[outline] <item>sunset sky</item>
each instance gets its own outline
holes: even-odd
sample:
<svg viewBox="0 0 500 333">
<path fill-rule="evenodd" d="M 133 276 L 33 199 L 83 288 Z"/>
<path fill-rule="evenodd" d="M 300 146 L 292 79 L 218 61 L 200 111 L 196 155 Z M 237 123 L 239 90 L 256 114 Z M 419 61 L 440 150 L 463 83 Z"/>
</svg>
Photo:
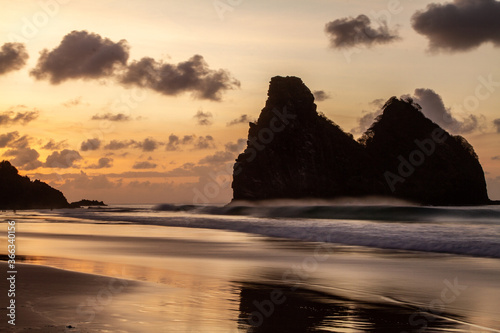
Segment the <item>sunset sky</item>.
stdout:
<svg viewBox="0 0 500 333">
<path fill-rule="evenodd" d="M 102 200 L 108 203 L 197 203 L 204 202 L 225 203 L 231 199 L 231 172 L 234 159 L 245 147 L 249 121 L 255 120 L 264 106 L 269 82 L 272 76 L 299 76 L 315 94 L 318 109 L 356 138 L 371 124 L 381 105 L 392 96 L 410 95 L 423 106 L 423 113 L 453 134 L 463 135 L 474 147 L 486 174 L 490 199 L 500 199 L 500 2 L 489 0 L 423 1 L 399 0 L 255 0 L 113 1 L 42 0 L 38 1 L 3 1 L 0 19 L 0 159 L 7 159 L 25 175 L 44 181 L 62 191 L 71 202 L 84 198 Z"/>
</svg>

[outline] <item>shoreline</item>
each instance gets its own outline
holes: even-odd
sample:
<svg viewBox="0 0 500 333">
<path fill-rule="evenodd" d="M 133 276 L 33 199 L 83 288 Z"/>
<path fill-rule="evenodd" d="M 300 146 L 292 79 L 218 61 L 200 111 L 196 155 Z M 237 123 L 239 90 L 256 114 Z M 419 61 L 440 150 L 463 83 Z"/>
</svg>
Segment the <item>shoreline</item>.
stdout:
<svg viewBox="0 0 500 333">
<path fill-rule="evenodd" d="M 100 329 L 116 332 L 162 332 L 165 327 L 174 332 L 275 332 L 277 327 L 294 323 L 294 327 L 311 328 L 340 323 L 360 328 L 368 323 L 376 333 L 391 332 L 393 326 L 402 331 L 415 332 L 425 324 L 430 328 L 470 333 L 469 323 L 500 330 L 500 323 L 492 311 L 499 306 L 500 291 L 498 259 L 467 257 L 443 254 L 384 250 L 342 245 L 288 240 L 220 230 L 125 224 L 30 223 L 20 221 L 17 239 L 19 254 L 27 263 L 19 262 L 18 285 L 19 317 L 30 318 L 31 308 L 39 315 L 13 331 L 22 333 L 32 327 L 47 332 L 93 332 Z M 305 316 L 295 310 L 305 307 L 314 309 Z M 454 295 L 453 302 L 446 303 L 440 297 L 446 289 L 446 301 Z M 127 286 L 118 292 L 121 281 L 127 281 Z M 432 308 L 440 299 L 444 308 Z M 76 312 L 89 298 L 94 300 Z M 0 262 L 0 269 L 6 270 L 6 262 Z M 90 323 L 82 323 L 91 317 L 93 312 L 95 316 Z M 408 322 L 412 316 L 416 317 L 413 326 Z M 262 322 L 258 327 L 252 328 L 250 324 Z M 266 313 L 271 307 L 273 314 L 268 317 Z M 350 316 L 341 316 L 346 311 L 350 311 Z M 70 319 L 79 316 L 78 323 Z M 4 284 L 0 284 L 1 290 L 6 290 Z M 391 313 L 398 314 L 392 320 Z"/>
</svg>

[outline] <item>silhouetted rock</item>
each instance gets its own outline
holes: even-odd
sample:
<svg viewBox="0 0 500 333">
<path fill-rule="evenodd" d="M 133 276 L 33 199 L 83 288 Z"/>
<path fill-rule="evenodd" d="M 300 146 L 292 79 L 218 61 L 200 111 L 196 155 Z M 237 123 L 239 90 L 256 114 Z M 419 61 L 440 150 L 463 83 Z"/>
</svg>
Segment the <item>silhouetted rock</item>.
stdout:
<svg viewBox="0 0 500 333">
<path fill-rule="evenodd" d="M 71 205 L 70 203 L 71 207 L 77 208 L 85 206 L 85 207 L 96 206 L 108 206 L 102 201 L 84 199 L 76 202 L 72 202 Z"/>
<path fill-rule="evenodd" d="M 26 176 L 19 175 L 18 170 L 7 161 L 2 161 L 0 164 L 0 209 L 42 209 L 69 208 L 68 202 L 61 192 L 51 187 L 47 184 L 38 180 L 32 181 Z"/>
<path fill-rule="evenodd" d="M 411 99 L 404 101 L 393 97 L 385 104 L 383 113 L 363 136 L 360 140 L 365 146 L 370 156 L 380 156 L 385 179 L 394 196 L 425 204 L 436 205 L 469 205 L 489 203 L 484 173 L 472 146 L 462 136 L 453 136 L 424 116 L 420 111 L 420 106 L 414 104 Z"/>
<path fill-rule="evenodd" d="M 358 142 L 353 139 L 352 135 L 344 132 L 335 124 L 324 116 L 317 113 L 313 95 L 300 79 L 295 77 L 273 77 L 271 81 L 266 104 L 256 123 L 250 123 L 247 149 L 236 159 L 233 178 L 233 200 L 259 200 L 289 198 L 323 198 L 354 197 L 378 195 L 395 197 L 433 205 L 457 205 L 489 203 L 483 171 L 472 148 L 463 137 L 450 135 L 424 116 L 413 102 L 391 98 L 384 107 L 384 112 Z"/>
<path fill-rule="evenodd" d="M 317 113 L 313 95 L 298 77 L 274 77 L 271 81 L 267 103 L 256 123 L 250 123 L 248 147 L 238 158 L 234 170 L 233 187 L 235 200 L 257 200 L 281 198 L 328 198 L 342 196 L 352 196 L 376 194 L 381 191 L 383 183 L 375 177 L 376 171 L 370 165 L 370 158 L 361 144 L 353 140 L 352 135 L 347 134 L 324 116 Z"/>
</svg>

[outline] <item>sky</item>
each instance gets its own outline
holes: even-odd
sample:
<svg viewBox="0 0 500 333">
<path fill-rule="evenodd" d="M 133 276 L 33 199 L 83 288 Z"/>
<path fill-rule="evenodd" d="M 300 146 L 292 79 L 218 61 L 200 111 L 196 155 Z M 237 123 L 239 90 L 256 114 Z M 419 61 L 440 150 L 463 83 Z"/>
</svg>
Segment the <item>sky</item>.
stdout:
<svg viewBox="0 0 500 333">
<path fill-rule="evenodd" d="M 232 196 L 231 184 L 234 159 L 245 148 L 249 122 L 256 120 L 265 103 L 270 79 L 275 76 L 299 76 L 314 94 L 319 110 L 345 130 L 358 137 L 370 126 L 384 102 L 393 96 L 410 96 L 421 105 L 426 116 L 453 134 L 464 136 L 473 146 L 485 171 L 490 199 L 500 199 L 500 22 L 500 2 L 491 0 L 419 1 L 405 0 L 187 0 L 181 1 L 147 0 L 110 1 L 40 0 L 36 1 L 3 1 L 0 17 L 0 159 L 9 160 L 24 175 L 44 181 L 62 191 L 70 202 L 85 198 L 114 203 L 228 203 Z"/>
</svg>

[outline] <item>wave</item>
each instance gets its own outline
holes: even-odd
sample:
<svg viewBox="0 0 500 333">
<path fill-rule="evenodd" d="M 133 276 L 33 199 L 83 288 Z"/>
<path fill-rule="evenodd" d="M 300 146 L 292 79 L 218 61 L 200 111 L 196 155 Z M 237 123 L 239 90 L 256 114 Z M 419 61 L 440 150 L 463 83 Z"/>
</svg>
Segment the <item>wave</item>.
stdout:
<svg viewBox="0 0 500 333">
<path fill-rule="evenodd" d="M 325 219 L 357 220 L 422 222 L 429 221 L 433 222 L 438 221 L 466 222 L 475 221 L 483 223 L 500 221 L 500 210 L 487 206 L 473 207 L 437 207 L 370 205 L 365 206 L 357 205 L 311 205 L 295 202 L 296 203 L 278 204 L 267 203 L 259 204 L 235 203 L 225 206 L 208 206 L 164 204 L 156 206 L 153 210 L 172 212 L 188 212 L 198 214 L 237 216 L 245 216 L 275 218 Z"/>
<path fill-rule="evenodd" d="M 238 205 L 221 207 L 213 206 L 178 205 L 163 205 L 150 209 L 118 209 L 66 210 L 63 215 L 79 218 L 82 222 L 90 220 L 106 221 L 108 223 L 130 223 L 148 225 L 228 230 L 264 236 L 313 242 L 319 242 L 387 249 L 404 250 L 485 257 L 500 258 L 500 210 L 488 207 L 451 207 L 371 206 L 260 206 Z"/>
</svg>

